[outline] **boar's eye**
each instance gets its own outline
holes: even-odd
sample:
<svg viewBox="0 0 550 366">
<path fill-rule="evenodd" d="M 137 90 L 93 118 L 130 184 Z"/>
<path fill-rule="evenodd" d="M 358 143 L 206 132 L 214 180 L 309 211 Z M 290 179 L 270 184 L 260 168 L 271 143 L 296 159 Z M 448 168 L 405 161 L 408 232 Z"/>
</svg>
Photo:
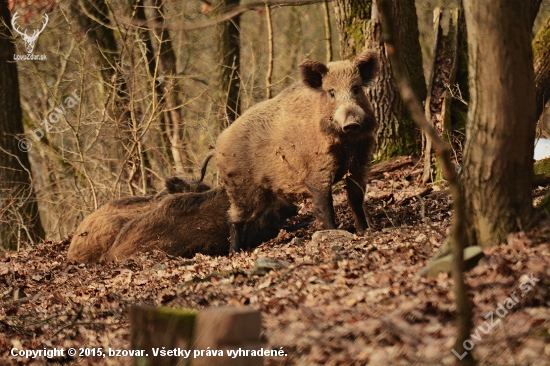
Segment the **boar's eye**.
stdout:
<svg viewBox="0 0 550 366">
<path fill-rule="evenodd" d="M 335 98 L 335 94 L 334 90 L 329 90 L 328 92 L 331 98 L 333 99 Z"/>
<path fill-rule="evenodd" d="M 353 86 L 352 91 L 352 92 L 354 95 L 358 95 L 360 91 L 360 87 L 358 86 Z"/>
</svg>

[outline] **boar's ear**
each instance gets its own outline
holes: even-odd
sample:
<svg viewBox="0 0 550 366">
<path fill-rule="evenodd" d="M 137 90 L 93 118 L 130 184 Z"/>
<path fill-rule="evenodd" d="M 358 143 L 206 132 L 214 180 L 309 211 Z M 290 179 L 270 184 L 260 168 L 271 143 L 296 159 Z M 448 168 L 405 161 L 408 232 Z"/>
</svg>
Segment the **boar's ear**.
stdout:
<svg viewBox="0 0 550 366">
<path fill-rule="evenodd" d="M 379 59 L 378 55 L 375 51 L 367 50 L 356 56 L 353 62 L 353 65 L 358 68 L 363 82 L 363 85 L 367 85 L 377 76 L 379 68 Z"/>
<path fill-rule="evenodd" d="M 305 60 L 299 64 L 301 71 L 302 77 L 302 81 L 308 86 L 315 89 L 322 87 L 322 79 L 324 75 L 328 72 L 327 66 L 323 63 L 319 61 Z"/>
<path fill-rule="evenodd" d="M 170 194 L 173 194 L 186 192 L 191 191 L 191 187 L 187 182 L 180 178 L 175 176 L 174 176 L 165 180 L 165 187 Z"/>
</svg>

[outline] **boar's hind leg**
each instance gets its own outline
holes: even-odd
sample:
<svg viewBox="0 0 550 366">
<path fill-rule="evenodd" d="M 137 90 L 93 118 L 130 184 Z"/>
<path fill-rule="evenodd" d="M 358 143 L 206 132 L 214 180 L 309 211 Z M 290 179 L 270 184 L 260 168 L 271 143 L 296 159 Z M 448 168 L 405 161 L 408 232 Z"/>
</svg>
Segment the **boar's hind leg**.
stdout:
<svg viewBox="0 0 550 366">
<path fill-rule="evenodd" d="M 366 180 L 360 179 L 362 180 L 353 179 L 353 176 L 346 178 L 346 189 L 347 193 L 348 203 L 352 210 L 354 216 L 357 234 L 363 234 L 368 227 L 367 221 L 363 207 L 364 196 L 364 192 L 366 185 L 362 183 Z"/>
<path fill-rule="evenodd" d="M 335 216 L 333 204 L 332 193 L 332 188 L 330 184 L 321 187 L 310 185 L 306 186 L 310 192 L 313 202 L 315 206 L 315 212 L 318 220 L 322 222 L 324 229 L 336 229 Z"/>
</svg>

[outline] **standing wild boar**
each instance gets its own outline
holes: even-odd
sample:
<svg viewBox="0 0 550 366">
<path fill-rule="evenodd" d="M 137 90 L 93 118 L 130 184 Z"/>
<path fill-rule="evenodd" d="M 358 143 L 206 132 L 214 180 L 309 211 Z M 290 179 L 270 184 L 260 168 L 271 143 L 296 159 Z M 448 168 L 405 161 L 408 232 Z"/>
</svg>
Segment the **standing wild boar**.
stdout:
<svg viewBox="0 0 550 366">
<path fill-rule="evenodd" d="M 129 222 L 123 227 L 106 256 L 110 260 L 122 260 L 138 252 L 143 252 L 155 249 L 162 250 L 171 255 L 191 258 L 198 253 L 214 256 L 229 254 L 229 229 L 226 216 L 229 208 L 229 200 L 224 188 L 216 188 L 202 193 L 185 193 L 169 195 L 154 209 Z M 285 220 L 297 213 L 297 206 L 276 202 L 262 214 L 259 219 L 246 225 L 244 229 L 247 239 L 244 243 L 244 247 L 255 247 L 277 235 L 280 227 Z"/>
<path fill-rule="evenodd" d="M 246 223 L 256 220 L 272 202 L 288 200 L 297 197 L 310 196 L 316 207 L 316 215 L 326 229 L 336 228 L 332 196 L 332 184 L 345 178 L 348 200 L 354 215 L 357 233 L 362 233 L 367 227 L 363 204 L 368 165 L 371 160 L 377 123 L 371 106 L 363 89 L 377 75 L 378 59 L 375 53 L 367 51 L 360 54 L 352 61 L 331 62 L 327 65 L 318 61 L 306 60 L 300 64 L 302 81 L 284 90 L 276 97 L 258 104 L 248 110 L 220 135 L 215 150 L 216 161 L 230 201 L 229 218 L 231 233 L 231 250 L 239 250 L 243 242 L 243 229 Z"/>
<path fill-rule="evenodd" d="M 127 197 L 109 202 L 85 218 L 78 227 L 74 234 L 69 247 L 67 256 L 70 261 L 79 262 L 94 262 L 98 261 L 104 257 L 107 251 L 113 244 L 120 231 L 126 223 L 139 217 L 145 213 L 155 208 L 167 194 L 173 194 L 183 192 L 203 192 L 211 188 L 207 185 L 202 183 L 188 182 L 177 177 L 172 177 L 165 181 L 166 191 L 155 196 L 139 197 Z"/>
</svg>

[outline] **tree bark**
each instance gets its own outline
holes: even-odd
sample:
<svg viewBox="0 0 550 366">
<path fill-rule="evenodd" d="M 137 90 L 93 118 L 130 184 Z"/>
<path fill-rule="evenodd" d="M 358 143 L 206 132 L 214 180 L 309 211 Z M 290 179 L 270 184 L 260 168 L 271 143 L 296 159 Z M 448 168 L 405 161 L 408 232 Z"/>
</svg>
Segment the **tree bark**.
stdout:
<svg viewBox="0 0 550 366">
<path fill-rule="evenodd" d="M 147 61 L 147 67 L 150 77 L 155 77 L 156 60 L 152 43 L 151 38 L 147 29 L 143 28 L 136 29 L 136 31 L 139 36 L 140 41 L 144 43 L 145 47 L 145 54 Z M 135 18 L 140 21 L 145 22 L 147 21 L 145 10 L 144 0 L 131 0 L 132 12 L 132 18 L 136 17 Z M 162 95 L 162 90 L 158 84 L 155 89 L 159 95 Z"/>
<path fill-rule="evenodd" d="M 470 102 L 463 161 L 463 183 L 469 222 L 468 231 L 471 246 L 477 244 L 483 247 L 498 245 L 509 232 L 528 224 L 533 210 L 532 206 L 531 187 L 533 171 L 533 143 L 535 136 L 536 112 L 533 61 L 531 46 L 531 20 L 530 3 L 525 1 L 519 2 L 464 0 L 469 46 Z"/>
<path fill-rule="evenodd" d="M 467 78 L 467 72 L 465 77 L 461 75 L 461 80 L 457 80 L 458 68 L 467 68 L 467 60 L 465 60 L 467 43 L 462 42 L 466 35 L 463 9 L 457 9 L 450 10 L 450 16 L 447 34 L 444 34 L 441 22 L 441 13 L 439 9 L 434 24 L 434 45 L 428 84 L 428 93 L 425 105 L 426 116 L 431 121 L 445 142 L 452 144 L 453 127 L 461 128 L 465 126 L 467 107 L 463 94 L 467 93 L 467 85 L 463 85 Z M 433 178 L 431 162 L 431 140 L 427 137 L 424 152 L 425 162 L 422 182 L 426 183 Z M 435 173 L 435 181 L 443 179 L 440 164 L 436 164 Z M 456 121 L 453 125 L 453 116 Z"/>
<path fill-rule="evenodd" d="M 31 147 L 29 139 L 19 139 L 24 133 L 22 121 L 22 111 L 20 103 L 18 72 L 16 64 L 13 60 L 15 49 L 11 39 L 0 35 L 0 176 L 0 237 L 0 245 L 6 248 L 15 249 L 21 240 L 35 242 L 44 238 L 44 231 L 41 223 L 35 194 L 33 190 L 30 164 L 27 152 Z M 7 2 L 3 0 L 0 4 L 0 16 L 3 24 L 9 25 L 11 17 Z"/>
<path fill-rule="evenodd" d="M 220 24 L 218 32 L 218 58 L 220 66 L 219 83 L 219 87 L 223 110 L 222 115 L 222 128 L 227 126 L 237 119 L 241 113 L 240 106 L 240 42 L 240 15 L 233 18 Z M 221 7 L 232 6 L 238 6 L 241 0 L 222 0 L 220 5 Z"/>
<path fill-rule="evenodd" d="M 332 54 L 332 44 L 331 29 L 330 16 L 328 4 L 327 0 L 323 0 L 322 4 L 325 23 L 325 34 L 326 56 L 326 61 L 327 63 L 331 62 L 333 57 Z"/>
<path fill-rule="evenodd" d="M 534 38 L 532 44 L 534 62 L 534 66 L 536 95 L 536 113 L 537 117 L 540 117 L 544 110 L 546 104 L 550 97 L 550 15 L 544 22 Z"/>
<path fill-rule="evenodd" d="M 105 24 L 109 24 L 110 22 L 107 16 L 108 12 L 107 6 L 104 0 L 92 3 L 88 0 L 79 0 L 74 2 L 69 3 L 70 14 L 75 19 L 81 35 L 86 35 L 94 46 L 97 47 L 95 54 L 96 61 L 101 70 L 101 74 L 104 84 L 108 85 L 113 82 L 112 78 L 117 71 L 117 66 L 119 62 L 120 54 L 113 29 L 106 27 L 89 17 L 92 16 L 96 19 Z M 126 85 L 124 81 L 120 79 L 120 83 L 116 88 L 119 92 L 119 97 L 124 94 L 120 92 L 126 91 Z"/>
<path fill-rule="evenodd" d="M 273 30 L 271 10 L 270 6 L 266 4 L 265 8 L 267 25 L 268 39 L 268 69 L 266 75 L 266 99 L 270 99 L 272 96 L 272 80 L 274 61 L 274 47 Z"/>
<path fill-rule="evenodd" d="M 543 0 L 531 0 L 530 3 L 530 11 L 531 27 L 533 27 L 534 23 L 539 11 L 542 1 Z"/>
<path fill-rule="evenodd" d="M 378 81 L 367 89 L 379 126 L 377 137 L 378 151 L 375 158 L 381 160 L 400 155 L 419 154 L 421 150 L 420 135 L 402 102 L 396 87 L 386 49 L 381 36 L 381 26 L 377 8 L 372 0 L 335 0 L 334 7 L 337 27 L 340 35 L 341 53 L 342 59 L 349 58 L 366 48 L 377 50 L 379 54 L 381 67 Z M 420 100 L 424 100 L 426 96 L 426 85 L 422 65 L 422 58 L 419 40 L 418 24 L 414 0 L 391 0 L 391 8 L 396 26 L 396 46 L 406 66 L 406 72 L 416 95 Z"/>
<path fill-rule="evenodd" d="M 173 47 L 170 35 L 167 27 L 162 27 L 161 29 L 157 28 L 154 30 L 159 41 L 159 59 L 162 72 L 166 78 L 165 84 L 163 85 L 168 112 L 165 112 L 165 120 L 168 122 L 166 126 L 166 132 L 171 145 L 171 151 L 177 173 L 184 173 L 184 162 L 187 158 L 182 153 L 184 141 L 182 130 L 184 129 L 180 107 L 182 99 L 181 94 L 181 90 L 176 79 L 177 73 L 177 59 Z M 159 23 L 165 24 L 165 12 L 163 4 L 163 0 L 152 0 L 153 4 L 154 20 Z"/>
</svg>

